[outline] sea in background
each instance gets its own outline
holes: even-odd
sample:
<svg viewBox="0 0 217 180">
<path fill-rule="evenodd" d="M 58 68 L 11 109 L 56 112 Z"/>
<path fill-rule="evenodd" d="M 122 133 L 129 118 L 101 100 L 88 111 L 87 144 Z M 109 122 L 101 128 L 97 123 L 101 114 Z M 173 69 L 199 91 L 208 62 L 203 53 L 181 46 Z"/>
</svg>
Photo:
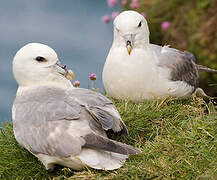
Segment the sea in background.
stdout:
<svg viewBox="0 0 217 180">
<path fill-rule="evenodd" d="M 73 70 L 76 76 L 75 79 L 81 81 L 81 86 L 79 87 L 87 88 L 90 83 L 88 78 L 90 73 L 97 73 L 97 79 L 94 86 L 98 88 L 103 92 L 103 88 L 101 76 L 104 63 L 112 42 L 113 34 L 112 22 L 109 24 L 105 24 L 101 22 L 101 17 L 105 14 L 110 14 L 114 11 L 120 10 L 120 6 L 113 8 L 109 8 L 107 5 L 106 0 L 73 0 L 69 1 L 43 0 L 32 1 L 28 0 L 9 0 L 1 2 L 0 21 L 0 89 L 0 121 L 5 120 L 11 121 L 11 109 L 17 88 L 17 84 L 13 77 L 12 70 L 12 61 L 15 54 L 21 47 L 30 42 L 38 42 L 46 44 L 52 47 L 57 53 L 62 63 L 67 65 L 68 68 Z"/>
</svg>

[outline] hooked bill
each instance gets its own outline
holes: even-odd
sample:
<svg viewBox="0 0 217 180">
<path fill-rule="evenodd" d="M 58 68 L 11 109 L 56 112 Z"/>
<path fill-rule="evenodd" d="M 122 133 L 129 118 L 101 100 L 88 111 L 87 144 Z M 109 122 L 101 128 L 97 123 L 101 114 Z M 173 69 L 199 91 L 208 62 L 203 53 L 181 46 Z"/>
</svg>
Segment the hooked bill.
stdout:
<svg viewBox="0 0 217 180">
<path fill-rule="evenodd" d="M 72 70 L 68 70 L 65 75 L 65 77 L 69 80 L 73 80 L 75 75 L 74 76 L 74 72 Z"/>
</svg>

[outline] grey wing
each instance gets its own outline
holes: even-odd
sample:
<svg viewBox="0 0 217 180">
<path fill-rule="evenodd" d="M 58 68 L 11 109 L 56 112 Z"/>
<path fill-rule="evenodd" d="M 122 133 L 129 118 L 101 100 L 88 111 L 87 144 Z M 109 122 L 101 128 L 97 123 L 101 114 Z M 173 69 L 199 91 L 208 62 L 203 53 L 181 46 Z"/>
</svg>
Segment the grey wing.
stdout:
<svg viewBox="0 0 217 180">
<path fill-rule="evenodd" d="M 65 91 L 61 89 L 49 88 L 40 88 L 33 91 L 29 91 L 25 93 L 25 96 L 20 96 L 16 97 L 13 107 L 13 125 L 14 129 L 15 137 L 19 143 L 25 147 L 30 151 L 35 154 L 40 153 L 64 157 L 68 156 L 72 154 L 76 154 L 80 153 L 82 145 L 86 142 L 81 138 L 74 136 L 71 132 L 67 131 L 73 122 L 74 121 L 80 121 L 81 111 L 81 107 L 75 102 L 71 101 L 67 103 L 67 97 Z M 86 131 L 82 135 L 92 132 Z M 76 123 L 79 129 L 80 124 Z"/>
<path fill-rule="evenodd" d="M 183 81 L 196 88 L 199 86 L 199 77 L 197 65 L 195 63 L 195 59 L 194 55 L 186 51 L 183 52 L 173 48 L 169 48 L 168 46 L 160 47 L 159 45 L 157 49 L 157 47 L 155 47 L 155 51 L 158 51 L 159 65 L 160 66 L 169 68 L 171 73 L 171 80 L 174 81 Z"/>
<path fill-rule="evenodd" d="M 80 88 L 76 88 L 76 89 L 71 90 L 70 89 L 69 94 L 74 96 L 79 103 L 81 105 L 87 110 L 92 117 L 94 121 L 90 121 L 91 124 L 93 128 L 100 124 L 103 129 L 107 131 L 107 130 L 111 129 L 115 132 L 119 132 L 120 130 L 123 134 L 127 135 L 128 133 L 126 126 L 122 120 L 117 110 L 111 101 L 100 93 L 95 92 L 85 89 Z"/>
<path fill-rule="evenodd" d="M 18 118 L 25 123 L 29 123 L 29 121 L 33 116 L 33 120 L 30 123 L 37 125 L 47 121 L 59 120 L 64 119 L 79 119 L 81 111 L 81 108 L 79 104 L 71 98 L 72 99 L 68 99 L 67 95 L 65 90 L 57 88 L 53 88 L 41 87 L 42 88 L 37 88 L 33 90 L 29 90 L 25 92 L 25 95 L 19 96 L 15 98 L 14 105 L 17 109 L 16 113 L 16 117 L 20 117 Z"/>
<path fill-rule="evenodd" d="M 188 51 L 185 51 L 183 52 L 188 58 L 189 59 L 195 62 L 196 64 L 196 58 L 193 53 L 192 53 Z"/>
<path fill-rule="evenodd" d="M 88 94 L 93 97 L 88 100 L 84 103 L 78 103 L 83 100 L 79 96 L 79 92 L 70 93 L 61 89 L 49 88 L 40 88 L 33 91 L 29 91 L 25 93 L 25 96 L 20 96 L 16 97 L 13 107 L 13 122 L 15 137 L 18 142 L 34 154 L 40 153 L 55 156 L 66 157 L 71 155 L 75 155 L 80 153 L 83 147 L 93 148 L 111 151 L 119 153 L 122 149 L 124 153 L 133 153 L 132 148 L 108 139 L 102 134 L 96 132 L 89 126 L 101 126 L 99 129 L 103 130 L 103 126 L 107 127 L 109 123 L 106 122 L 107 116 L 112 116 L 107 114 L 109 111 L 106 105 L 110 108 L 111 102 L 102 95 L 98 95 L 88 91 L 83 90 L 83 99 Z M 97 105 L 102 106 L 104 112 L 100 116 L 98 110 L 93 110 Z M 87 142 L 90 138 L 100 139 L 100 143 L 97 143 L 97 141 Z M 101 117 L 102 119 L 94 119 L 91 113 L 94 113 Z M 88 103 L 90 110 L 85 110 Z M 90 106 L 90 102 L 92 102 L 94 106 Z M 100 99 L 96 100 L 96 95 Z M 92 121 L 97 123 L 93 125 Z M 114 146 L 118 149 L 113 149 Z M 102 122 L 103 118 L 105 122 Z"/>
</svg>

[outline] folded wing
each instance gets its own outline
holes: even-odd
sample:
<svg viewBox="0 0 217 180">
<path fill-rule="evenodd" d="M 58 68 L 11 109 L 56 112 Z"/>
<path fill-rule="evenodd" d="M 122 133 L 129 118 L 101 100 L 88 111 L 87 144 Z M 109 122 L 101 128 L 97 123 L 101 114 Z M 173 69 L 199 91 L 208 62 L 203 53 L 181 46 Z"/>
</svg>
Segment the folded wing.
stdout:
<svg viewBox="0 0 217 180">
<path fill-rule="evenodd" d="M 172 82 L 173 81 L 183 81 L 192 86 L 196 89 L 199 85 L 199 77 L 197 65 L 196 66 L 195 61 L 196 61 L 194 55 L 186 51 L 183 52 L 173 48 L 169 48 L 168 46 L 164 46 L 164 47 L 153 45 L 153 48 L 158 55 L 159 61 L 159 66 L 164 67 L 166 67 L 170 69 L 170 74 Z"/>
<path fill-rule="evenodd" d="M 112 128 L 115 131 L 127 130 L 112 102 L 105 97 L 97 93 L 81 89 L 67 90 L 43 87 L 36 90 L 30 90 L 23 96 L 18 96 L 14 102 L 13 111 L 13 117 L 15 136 L 18 142 L 24 146 L 34 154 L 40 153 L 55 156 L 66 157 L 79 154 L 83 148 L 89 148 L 102 150 L 124 154 L 134 154 L 140 152 L 127 145 L 108 139 L 104 133 L 99 133 Z M 101 131 L 95 131 L 95 129 L 101 129 Z"/>
</svg>

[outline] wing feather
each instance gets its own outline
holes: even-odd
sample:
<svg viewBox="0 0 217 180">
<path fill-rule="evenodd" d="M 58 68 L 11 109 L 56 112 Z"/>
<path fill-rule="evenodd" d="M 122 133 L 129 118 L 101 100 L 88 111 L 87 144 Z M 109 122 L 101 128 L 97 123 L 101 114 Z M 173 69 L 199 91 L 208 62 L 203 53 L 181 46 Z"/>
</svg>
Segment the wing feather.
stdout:
<svg viewBox="0 0 217 180">
<path fill-rule="evenodd" d="M 140 151 L 128 145 L 115 141 L 109 139 L 98 135 L 94 133 L 90 133 L 92 134 L 88 134 L 82 138 L 86 139 L 85 140 L 85 142 L 84 147 L 89 148 L 95 149 L 99 149 L 103 150 L 117 153 L 122 154 L 136 154 L 140 153 Z"/>
<path fill-rule="evenodd" d="M 158 46 L 153 46 L 158 55 L 159 61 L 159 66 L 162 67 L 166 67 L 170 69 L 170 74 L 172 82 L 173 81 L 183 81 L 192 86 L 196 89 L 199 85 L 199 77 L 197 65 L 195 63 L 195 57 L 190 53 L 186 51 L 183 52 L 173 48 L 170 48 L 167 46 L 162 47 Z"/>
<path fill-rule="evenodd" d="M 75 88 L 77 89 L 70 90 L 68 93 L 71 95 L 73 95 L 80 105 L 84 106 L 88 112 L 92 115 L 94 120 L 101 124 L 101 125 L 104 130 L 108 130 L 111 129 L 115 132 L 119 132 L 120 131 L 124 133 L 122 134 L 128 135 L 128 133 L 127 129 L 118 112 L 113 104 L 108 98 L 104 96 L 99 93 L 95 92 L 85 89 L 79 88 Z"/>
<path fill-rule="evenodd" d="M 74 89 L 68 91 L 63 89 L 42 87 L 35 90 L 28 90 L 25 95 L 16 97 L 13 107 L 13 121 L 15 136 L 18 142 L 24 146 L 30 151 L 35 154 L 40 153 L 54 156 L 65 157 L 75 154 L 79 154 L 83 146 L 88 144 L 85 138 L 87 134 L 95 133 L 93 126 L 96 126 L 102 130 L 96 132 L 99 133 L 105 131 L 103 130 L 114 129 L 118 131 L 122 129 L 127 130 L 124 123 L 122 121 L 119 114 L 110 100 L 100 94 L 85 90 L 82 89 L 74 91 Z M 96 148 L 102 149 L 102 147 L 98 146 L 96 140 L 90 145 Z M 107 139 L 106 137 L 100 140 L 105 143 Z M 104 132 L 100 135 L 104 136 Z"/>
</svg>

